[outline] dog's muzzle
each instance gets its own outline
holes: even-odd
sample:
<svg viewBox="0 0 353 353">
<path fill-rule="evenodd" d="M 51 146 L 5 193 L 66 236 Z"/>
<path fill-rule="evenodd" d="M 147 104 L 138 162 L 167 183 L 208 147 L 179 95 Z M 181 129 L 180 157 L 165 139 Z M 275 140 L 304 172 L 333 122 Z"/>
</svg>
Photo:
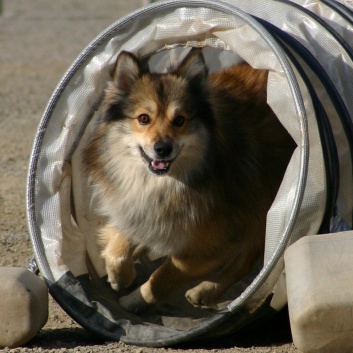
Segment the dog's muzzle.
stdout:
<svg viewBox="0 0 353 353">
<path fill-rule="evenodd" d="M 158 158 L 150 158 L 145 152 L 141 146 L 139 147 L 141 155 L 146 162 L 147 160 L 149 170 L 155 174 L 159 175 L 163 175 L 168 173 L 170 166 L 174 159 L 166 157 L 170 156 L 173 150 L 173 146 L 171 142 L 167 141 L 157 141 L 154 146 L 154 150 L 155 154 Z"/>
</svg>

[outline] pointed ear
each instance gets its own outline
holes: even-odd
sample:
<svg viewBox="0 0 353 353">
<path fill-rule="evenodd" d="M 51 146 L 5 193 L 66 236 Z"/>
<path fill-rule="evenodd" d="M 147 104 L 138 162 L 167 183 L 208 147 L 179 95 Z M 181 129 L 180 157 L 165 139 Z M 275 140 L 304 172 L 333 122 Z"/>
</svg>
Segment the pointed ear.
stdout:
<svg viewBox="0 0 353 353">
<path fill-rule="evenodd" d="M 140 62 L 134 55 L 128 52 L 124 51 L 119 54 L 117 58 L 114 70 L 113 71 L 113 79 L 118 89 L 125 91 L 129 91 L 132 87 L 136 80 L 142 76 L 143 70 L 142 64 Z"/>
<path fill-rule="evenodd" d="M 184 59 L 176 70 L 176 73 L 180 75 L 189 79 L 198 78 L 202 79 L 207 77 L 208 73 L 208 69 L 205 62 L 201 49 L 192 49 Z"/>
</svg>

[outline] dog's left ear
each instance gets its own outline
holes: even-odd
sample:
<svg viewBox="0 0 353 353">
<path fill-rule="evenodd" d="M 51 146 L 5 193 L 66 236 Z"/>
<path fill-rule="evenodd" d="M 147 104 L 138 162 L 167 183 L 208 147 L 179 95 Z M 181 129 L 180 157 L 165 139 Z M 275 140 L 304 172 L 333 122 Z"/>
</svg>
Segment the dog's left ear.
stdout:
<svg viewBox="0 0 353 353">
<path fill-rule="evenodd" d="M 115 67 L 113 73 L 113 80 L 117 87 L 123 91 L 130 91 L 132 87 L 136 80 L 142 76 L 143 70 L 142 64 L 140 62 L 137 57 L 130 53 L 125 51 L 121 52 L 117 58 Z"/>
<path fill-rule="evenodd" d="M 176 73 L 181 76 L 191 79 L 198 78 L 202 80 L 207 77 L 208 73 L 208 69 L 205 62 L 201 49 L 193 48 L 188 54 L 177 68 Z"/>
</svg>

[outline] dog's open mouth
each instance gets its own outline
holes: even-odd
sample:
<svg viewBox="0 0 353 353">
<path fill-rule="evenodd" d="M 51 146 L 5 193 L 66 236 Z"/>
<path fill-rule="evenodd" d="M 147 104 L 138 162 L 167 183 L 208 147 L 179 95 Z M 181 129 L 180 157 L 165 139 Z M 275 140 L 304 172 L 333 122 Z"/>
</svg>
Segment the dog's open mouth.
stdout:
<svg viewBox="0 0 353 353">
<path fill-rule="evenodd" d="M 173 159 L 169 160 L 157 159 L 152 159 L 146 154 L 142 148 L 141 146 L 140 149 L 141 155 L 148 163 L 148 167 L 150 171 L 158 175 L 162 175 L 168 173 L 170 166 L 173 161 Z"/>
</svg>

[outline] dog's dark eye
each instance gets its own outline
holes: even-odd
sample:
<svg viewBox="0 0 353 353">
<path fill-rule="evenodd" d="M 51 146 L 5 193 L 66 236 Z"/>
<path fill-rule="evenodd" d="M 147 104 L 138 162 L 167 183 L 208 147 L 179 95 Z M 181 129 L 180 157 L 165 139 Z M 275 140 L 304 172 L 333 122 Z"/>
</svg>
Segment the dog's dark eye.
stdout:
<svg viewBox="0 0 353 353">
<path fill-rule="evenodd" d="M 185 118 L 182 116 L 180 115 L 178 116 L 174 119 L 172 123 L 173 125 L 173 126 L 177 127 L 181 127 L 184 123 L 185 122 Z"/>
<path fill-rule="evenodd" d="M 138 120 L 141 125 L 146 125 L 150 123 L 150 116 L 146 114 L 142 114 L 138 116 Z"/>
</svg>

